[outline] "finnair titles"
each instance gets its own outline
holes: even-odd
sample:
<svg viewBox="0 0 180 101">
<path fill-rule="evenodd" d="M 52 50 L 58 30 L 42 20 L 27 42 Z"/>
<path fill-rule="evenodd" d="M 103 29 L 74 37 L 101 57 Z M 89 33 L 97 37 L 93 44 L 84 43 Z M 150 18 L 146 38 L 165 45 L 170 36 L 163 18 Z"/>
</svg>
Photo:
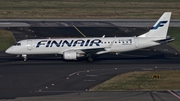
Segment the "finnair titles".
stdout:
<svg viewBox="0 0 180 101">
<path fill-rule="evenodd" d="M 58 41 L 54 40 L 43 40 L 38 42 L 36 46 L 36 48 L 41 47 L 54 47 L 52 46 L 61 47 L 67 46 L 70 47 L 74 47 L 78 46 L 83 47 L 83 46 L 85 47 L 96 46 L 100 46 L 100 44 L 104 42 L 101 41 L 103 40 L 97 39 L 90 40 L 92 39 L 85 40 L 83 39 L 79 39 L 77 40 L 69 40 L 71 41 L 66 40 L 62 40 Z M 122 39 L 118 41 L 118 43 L 122 43 L 122 45 L 128 45 L 132 44 L 132 39 Z M 108 42 L 106 43 L 110 43 L 112 42 Z"/>
</svg>

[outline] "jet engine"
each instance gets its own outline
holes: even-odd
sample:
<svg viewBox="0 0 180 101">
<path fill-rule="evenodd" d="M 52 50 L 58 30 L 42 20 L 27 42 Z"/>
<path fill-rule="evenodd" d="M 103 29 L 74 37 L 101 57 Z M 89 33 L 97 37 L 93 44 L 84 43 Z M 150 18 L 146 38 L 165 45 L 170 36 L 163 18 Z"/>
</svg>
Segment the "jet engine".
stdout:
<svg viewBox="0 0 180 101">
<path fill-rule="evenodd" d="M 68 51 L 63 53 L 63 58 L 66 60 L 76 60 L 77 58 L 77 53 L 73 51 Z"/>
<path fill-rule="evenodd" d="M 82 52 L 70 51 L 65 51 L 63 54 L 63 58 L 66 60 L 77 60 L 78 57 L 84 57 L 85 55 L 86 54 Z"/>
</svg>

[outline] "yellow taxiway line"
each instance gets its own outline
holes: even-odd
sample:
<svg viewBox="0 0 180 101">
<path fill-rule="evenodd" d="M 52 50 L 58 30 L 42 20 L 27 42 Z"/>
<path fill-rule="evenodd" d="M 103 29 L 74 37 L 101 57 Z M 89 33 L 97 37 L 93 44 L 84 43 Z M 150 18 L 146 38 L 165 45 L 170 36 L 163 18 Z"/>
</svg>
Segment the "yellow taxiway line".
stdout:
<svg viewBox="0 0 180 101">
<path fill-rule="evenodd" d="M 82 36 L 86 38 L 86 37 L 74 24 L 73 26 Z"/>
</svg>

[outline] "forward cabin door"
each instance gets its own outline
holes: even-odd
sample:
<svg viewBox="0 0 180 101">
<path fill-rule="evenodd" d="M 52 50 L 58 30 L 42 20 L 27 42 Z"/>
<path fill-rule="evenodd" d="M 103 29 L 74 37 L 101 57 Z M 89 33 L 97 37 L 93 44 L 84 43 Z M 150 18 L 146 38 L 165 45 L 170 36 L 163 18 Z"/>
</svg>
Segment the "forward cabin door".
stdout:
<svg viewBox="0 0 180 101">
<path fill-rule="evenodd" d="M 27 48 L 28 50 L 32 50 L 32 40 L 27 40 Z"/>
</svg>

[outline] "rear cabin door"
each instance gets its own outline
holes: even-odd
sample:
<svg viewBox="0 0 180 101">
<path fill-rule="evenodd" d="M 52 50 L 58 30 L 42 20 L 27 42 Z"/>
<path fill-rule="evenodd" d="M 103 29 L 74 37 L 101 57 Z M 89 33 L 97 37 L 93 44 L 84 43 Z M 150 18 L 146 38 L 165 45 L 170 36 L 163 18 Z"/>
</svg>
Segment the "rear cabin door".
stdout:
<svg viewBox="0 0 180 101">
<path fill-rule="evenodd" d="M 135 47 L 138 48 L 139 42 L 139 41 L 138 37 L 135 37 L 134 39 L 135 43 Z"/>
</svg>

